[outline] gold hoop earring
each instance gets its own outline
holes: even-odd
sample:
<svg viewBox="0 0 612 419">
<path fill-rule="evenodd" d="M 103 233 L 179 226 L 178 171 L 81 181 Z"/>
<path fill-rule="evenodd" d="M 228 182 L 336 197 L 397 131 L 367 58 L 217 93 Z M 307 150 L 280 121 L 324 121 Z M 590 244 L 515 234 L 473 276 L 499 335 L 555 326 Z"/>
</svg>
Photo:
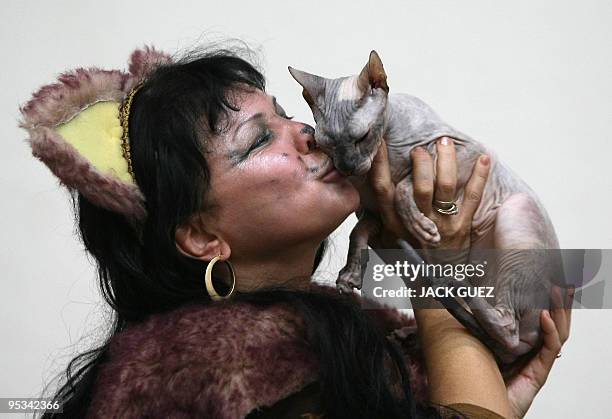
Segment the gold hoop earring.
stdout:
<svg viewBox="0 0 612 419">
<path fill-rule="evenodd" d="M 212 300 L 216 301 L 226 299 L 232 295 L 234 291 L 236 282 L 235 273 L 231 264 L 228 260 L 223 260 L 227 265 L 232 276 L 232 281 L 231 288 L 228 294 L 222 296 L 217 293 L 214 287 L 212 280 L 212 270 L 215 263 L 220 260 L 222 255 L 220 254 L 214 257 L 208 264 L 205 275 L 205 283 L 206 289 Z"/>
</svg>

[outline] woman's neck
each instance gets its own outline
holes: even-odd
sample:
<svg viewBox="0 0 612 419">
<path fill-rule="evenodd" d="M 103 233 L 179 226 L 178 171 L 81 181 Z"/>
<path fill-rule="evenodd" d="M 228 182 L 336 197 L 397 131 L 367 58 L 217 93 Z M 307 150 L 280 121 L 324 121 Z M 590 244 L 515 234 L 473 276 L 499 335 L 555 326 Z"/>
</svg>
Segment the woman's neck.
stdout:
<svg viewBox="0 0 612 419">
<path fill-rule="evenodd" d="M 259 288 L 276 286 L 297 289 L 303 289 L 308 287 L 310 283 L 312 270 L 317 249 L 317 247 L 310 246 L 293 246 L 287 251 L 270 252 L 268 256 L 261 256 L 251 259 L 242 259 L 238 258 L 232 262 L 236 277 L 236 290 L 242 292 L 254 291 Z"/>
</svg>

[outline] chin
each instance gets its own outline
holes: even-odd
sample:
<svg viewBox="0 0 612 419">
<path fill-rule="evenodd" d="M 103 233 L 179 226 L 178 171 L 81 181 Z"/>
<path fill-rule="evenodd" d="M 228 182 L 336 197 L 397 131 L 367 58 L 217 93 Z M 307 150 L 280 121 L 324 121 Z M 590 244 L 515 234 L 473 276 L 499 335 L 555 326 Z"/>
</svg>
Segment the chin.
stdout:
<svg viewBox="0 0 612 419">
<path fill-rule="evenodd" d="M 334 213 L 321 214 L 321 220 L 325 220 L 326 224 L 323 230 L 325 230 L 325 234 L 326 236 L 330 234 L 340 226 L 350 215 L 354 213 L 359 206 L 359 201 L 357 201 L 357 205 L 351 206 L 345 206 L 343 212 L 338 212 L 339 207 Z"/>
</svg>

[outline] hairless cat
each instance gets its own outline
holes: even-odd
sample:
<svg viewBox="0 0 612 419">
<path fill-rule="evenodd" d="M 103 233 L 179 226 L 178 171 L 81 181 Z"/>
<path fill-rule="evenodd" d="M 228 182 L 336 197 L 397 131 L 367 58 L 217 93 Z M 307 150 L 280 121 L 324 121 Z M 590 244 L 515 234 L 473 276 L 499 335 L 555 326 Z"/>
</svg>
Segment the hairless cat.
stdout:
<svg viewBox="0 0 612 419">
<path fill-rule="evenodd" d="M 386 143 L 392 180 L 396 185 L 395 206 L 407 230 L 431 249 L 440 243 L 440 235 L 434 222 L 421 213 L 414 201 L 410 152 L 414 147 L 423 146 L 437 160 L 435 140 L 444 136 L 453 138 L 457 160 L 457 201 L 461 202 L 466 184 L 478 156 L 483 153 L 490 155 L 490 173 L 478 208 L 472 221 L 471 252 L 480 249 L 497 249 L 499 258 L 496 263 L 495 284 L 496 293 L 493 305 L 481 297 L 464 298 L 465 305 L 455 298 L 439 299 L 453 315 L 492 350 L 501 364 L 509 365 L 532 354 L 542 345 L 539 317 L 540 311 L 551 307 L 551 286 L 556 272 L 547 260 L 526 249 L 558 249 L 558 240 L 549 216 L 531 188 L 498 159 L 493 151 L 447 124 L 422 100 L 407 94 L 389 94 L 386 74 L 378 54 L 372 50 L 367 63 L 359 75 L 330 79 L 289 68 L 290 73 L 303 88 L 303 95 L 311 109 L 316 123 L 315 142 L 332 160 L 337 170 L 348 176 L 360 193 L 361 205 L 358 222 L 351 234 L 347 261 L 337 280 L 337 287 L 344 292 L 361 287 L 362 276 L 360 260 L 361 250 L 368 248 L 368 238 L 379 230 L 380 223 L 372 193 L 365 176 L 384 137 Z M 409 259 L 417 264 L 421 257 L 403 240 L 399 240 Z M 437 286 L 454 284 L 452 278 L 431 278 Z"/>
</svg>

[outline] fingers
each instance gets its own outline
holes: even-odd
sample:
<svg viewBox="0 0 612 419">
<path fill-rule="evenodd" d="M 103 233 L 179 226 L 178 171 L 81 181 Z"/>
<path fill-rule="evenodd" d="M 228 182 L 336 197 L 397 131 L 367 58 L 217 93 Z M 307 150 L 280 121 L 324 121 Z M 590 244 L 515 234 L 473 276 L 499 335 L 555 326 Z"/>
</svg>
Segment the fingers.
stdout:
<svg viewBox="0 0 612 419">
<path fill-rule="evenodd" d="M 571 306 L 573 302 L 574 289 L 569 289 L 561 288 L 557 286 L 553 285 L 551 292 L 552 292 L 551 301 L 551 314 L 562 344 L 566 342 L 569 337 L 571 322 Z"/>
<path fill-rule="evenodd" d="M 447 202 L 455 200 L 456 196 L 457 172 L 457 168 L 454 143 L 450 137 L 443 137 L 436 142 L 437 153 L 436 178 L 436 184 L 435 188 L 434 199 Z"/>
<path fill-rule="evenodd" d="M 373 159 L 371 168 L 368 174 L 369 182 L 376 196 L 379 211 L 384 225 L 389 229 L 396 232 L 402 231 L 403 225 L 396 211 L 394 202 L 395 188 L 391 177 L 388 159 L 386 143 L 383 139 L 377 153 Z"/>
<path fill-rule="evenodd" d="M 369 182 L 378 198 L 378 202 L 393 200 L 394 186 L 391 177 L 387 153 L 386 143 L 383 139 L 375 156 L 372 162 L 371 168 L 368 174 Z"/>
<path fill-rule="evenodd" d="M 551 369 L 563 345 L 568 338 L 569 334 L 571 319 L 571 305 L 573 301 L 574 289 L 568 290 L 553 286 L 553 305 L 557 304 L 561 301 L 564 301 L 565 304 L 551 310 L 542 310 L 541 315 L 541 324 L 544 335 L 544 340 L 542 348 L 537 356 L 541 364 L 541 368 L 536 369 L 536 379 L 540 385 L 544 384 Z M 563 295 L 563 291 L 567 291 L 567 296 Z M 563 296 L 563 300 L 559 300 Z"/>
<path fill-rule="evenodd" d="M 422 212 L 426 215 L 430 214 L 432 210 L 432 202 L 434 191 L 434 178 L 433 161 L 429 153 L 425 150 L 419 147 L 415 147 L 411 152 L 413 168 L 413 186 L 415 202 L 420 210 Z"/>
<path fill-rule="evenodd" d="M 543 333 L 543 344 L 537 355 L 531 359 L 528 363 L 508 384 L 508 396 L 514 409 L 514 417 L 523 417 L 529 408 L 534 398 L 545 383 L 562 345 L 558 332 L 548 310 L 542 310 L 540 314 L 540 321 Z"/>
<path fill-rule="evenodd" d="M 567 297 L 565 313 L 568 320 L 568 338 L 569 336 L 569 331 L 571 328 L 571 318 L 573 302 L 575 292 L 575 288 L 571 288 L 567 290 Z"/>
<path fill-rule="evenodd" d="M 548 310 L 543 310 L 541 313 L 541 324 L 544 335 L 544 343 L 538 355 L 538 358 L 542 364 L 543 370 L 539 372 L 537 379 L 543 385 L 562 346 L 562 343 L 556 326 Z"/>
<path fill-rule="evenodd" d="M 461 204 L 461 212 L 462 222 L 471 224 L 471 221 L 480 203 L 486 184 L 489 173 L 490 159 L 487 155 L 481 155 L 477 160 L 475 164 L 470 178 L 465 188 L 463 200 Z"/>
</svg>

